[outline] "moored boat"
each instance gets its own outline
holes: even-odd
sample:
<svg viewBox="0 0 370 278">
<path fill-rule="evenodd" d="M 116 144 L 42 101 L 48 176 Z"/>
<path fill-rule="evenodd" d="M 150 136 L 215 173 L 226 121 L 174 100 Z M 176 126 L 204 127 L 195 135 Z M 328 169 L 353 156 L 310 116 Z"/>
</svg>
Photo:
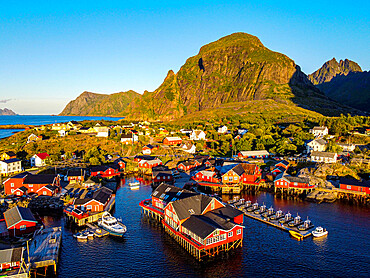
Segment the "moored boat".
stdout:
<svg viewBox="0 0 370 278">
<path fill-rule="evenodd" d="M 262 214 L 262 216 L 269 218 L 275 214 L 275 211 L 273 207 L 271 206 L 267 211 Z"/>
<path fill-rule="evenodd" d="M 289 223 L 288 224 L 289 227 L 295 227 L 303 224 L 303 221 L 302 221 L 300 216 L 298 214 L 294 219 L 294 221 Z"/>
<path fill-rule="evenodd" d="M 135 186 L 141 185 L 140 184 L 140 182 L 136 181 L 138 182 L 130 182 L 129 185 L 130 187 Z"/>
<path fill-rule="evenodd" d="M 101 237 L 105 236 L 109 234 L 109 232 L 108 232 L 103 229 L 99 229 L 101 228 L 97 229 L 94 231 L 94 236 L 97 237 Z"/>
<path fill-rule="evenodd" d="M 245 203 L 245 208 L 251 207 L 252 206 L 252 202 L 249 200 L 248 199 Z"/>
<path fill-rule="evenodd" d="M 284 213 L 280 210 L 279 210 L 274 214 L 276 215 L 273 215 L 269 218 L 272 220 L 278 220 L 284 217 Z"/>
<path fill-rule="evenodd" d="M 87 240 L 87 236 L 86 234 L 82 232 L 79 232 L 75 234 L 72 236 L 79 240 Z"/>
<path fill-rule="evenodd" d="M 284 224 L 286 224 L 294 220 L 294 219 L 290 213 L 288 211 L 287 215 L 286 213 L 283 219 L 282 217 L 279 221 L 279 223 Z"/>
<path fill-rule="evenodd" d="M 298 229 L 302 231 L 305 231 L 310 229 L 314 227 L 314 226 L 311 221 L 307 218 L 307 220 L 305 220 L 303 224 L 298 226 Z"/>
<path fill-rule="evenodd" d="M 321 227 L 317 227 L 313 232 L 312 230 L 312 235 L 315 237 L 319 237 L 326 236 L 328 233 L 328 231 L 320 226 Z"/>
<path fill-rule="evenodd" d="M 252 212 L 258 209 L 259 207 L 259 206 L 258 202 L 254 202 L 256 203 L 253 203 L 253 205 L 247 208 L 248 213 L 249 212 Z"/>
<path fill-rule="evenodd" d="M 299 241 L 303 240 L 303 235 L 298 232 L 291 230 L 290 229 L 289 233 L 293 238 Z"/>
<path fill-rule="evenodd" d="M 98 222 L 98 226 L 109 232 L 109 234 L 117 236 L 122 236 L 126 233 L 127 229 L 126 226 L 119 222 L 118 222 L 116 218 L 109 214 L 111 213 L 108 212 L 104 212 L 101 219 Z"/>
<path fill-rule="evenodd" d="M 259 210 L 255 210 L 254 213 L 257 214 L 261 214 L 265 212 L 266 212 L 266 206 L 264 205 L 262 205 Z"/>
</svg>

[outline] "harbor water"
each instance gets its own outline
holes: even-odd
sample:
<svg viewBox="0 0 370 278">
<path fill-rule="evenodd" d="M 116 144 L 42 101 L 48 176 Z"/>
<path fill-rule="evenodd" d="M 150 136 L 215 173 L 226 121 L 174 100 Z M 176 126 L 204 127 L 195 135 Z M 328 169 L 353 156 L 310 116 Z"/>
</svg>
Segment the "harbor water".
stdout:
<svg viewBox="0 0 370 278">
<path fill-rule="evenodd" d="M 57 271 L 59 277 L 67 278 L 76 277 L 235 277 L 290 277 L 294 276 L 305 277 L 370 277 L 370 232 L 369 209 L 339 203 L 327 204 L 318 204 L 295 200 L 281 200 L 268 193 L 263 193 L 256 195 L 245 195 L 244 198 L 263 203 L 269 208 L 271 204 L 276 209 L 280 209 L 286 212 L 290 211 L 294 217 L 297 213 L 304 219 L 308 216 L 315 226 L 322 226 L 328 229 L 329 236 L 319 239 L 309 238 L 302 241 L 297 241 L 290 237 L 288 233 L 246 217 L 244 222 L 245 226 L 243 247 L 228 255 L 209 262 L 198 263 L 158 226 L 142 218 L 138 204 L 141 200 L 149 198 L 152 191 L 151 186 L 143 185 L 137 190 L 130 190 L 128 183 L 135 180 L 131 179 L 123 182 L 117 191 L 115 210 L 113 214 L 117 217 L 121 217 L 128 230 L 123 238 L 106 237 L 80 242 L 72 237 L 73 233 L 65 224 L 63 218 L 57 219 L 49 217 L 44 218 L 46 225 L 63 225 L 62 247 Z M 223 201 L 227 201 L 229 197 L 225 196 Z"/>
</svg>

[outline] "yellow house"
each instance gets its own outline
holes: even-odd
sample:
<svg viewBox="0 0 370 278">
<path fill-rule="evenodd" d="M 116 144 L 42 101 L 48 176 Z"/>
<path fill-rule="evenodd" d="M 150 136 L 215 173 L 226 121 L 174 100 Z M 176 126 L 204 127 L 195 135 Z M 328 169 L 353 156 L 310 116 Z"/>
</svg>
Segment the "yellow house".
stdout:
<svg viewBox="0 0 370 278">
<path fill-rule="evenodd" d="M 0 157 L 0 160 L 6 160 L 14 158 L 16 158 L 16 154 L 12 151 L 7 151 L 3 153 L 2 153 Z"/>
</svg>

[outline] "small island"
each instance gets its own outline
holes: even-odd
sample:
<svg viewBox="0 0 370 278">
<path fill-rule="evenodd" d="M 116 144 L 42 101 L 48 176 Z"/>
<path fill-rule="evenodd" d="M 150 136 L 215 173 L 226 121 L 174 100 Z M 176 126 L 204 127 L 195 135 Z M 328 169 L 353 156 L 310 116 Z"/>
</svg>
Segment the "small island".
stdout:
<svg viewBox="0 0 370 278">
<path fill-rule="evenodd" d="M 13 115 L 17 115 L 15 112 L 10 109 L 6 108 L 2 109 L 0 109 L 0 116 L 6 116 Z"/>
</svg>

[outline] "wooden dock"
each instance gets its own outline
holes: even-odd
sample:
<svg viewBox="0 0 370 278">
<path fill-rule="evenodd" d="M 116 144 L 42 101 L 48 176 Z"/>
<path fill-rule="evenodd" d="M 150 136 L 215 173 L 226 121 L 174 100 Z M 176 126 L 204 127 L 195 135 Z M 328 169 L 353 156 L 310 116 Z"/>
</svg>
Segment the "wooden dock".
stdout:
<svg viewBox="0 0 370 278">
<path fill-rule="evenodd" d="M 49 266 L 53 266 L 54 272 L 56 275 L 56 266 L 57 266 L 60 249 L 62 236 L 62 231 L 61 227 L 50 227 L 52 228 L 47 228 L 38 232 L 30 243 L 29 250 L 30 261 L 31 271 L 35 272 L 40 268 L 44 268 L 46 274 L 47 269 Z"/>
<path fill-rule="evenodd" d="M 297 232 L 298 233 L 302 235 L 302 239 L 310 237 L 312 235 L 311 232 L 313 228 L 310 229 L 306 231 L 302 231 L 300 230 L 296 227 L 289 227 L 288 225 L 282 224 L 275 220 L 267 220 L 266 217 L 259 215 L 252 213 L 254 212 L 249 212 L 244 209 L 242 210 L 244 214 L 244 215 L 248 217 L 261 222 L 279 229 L 289 233 L 291 231 Z"/>
</svg>

